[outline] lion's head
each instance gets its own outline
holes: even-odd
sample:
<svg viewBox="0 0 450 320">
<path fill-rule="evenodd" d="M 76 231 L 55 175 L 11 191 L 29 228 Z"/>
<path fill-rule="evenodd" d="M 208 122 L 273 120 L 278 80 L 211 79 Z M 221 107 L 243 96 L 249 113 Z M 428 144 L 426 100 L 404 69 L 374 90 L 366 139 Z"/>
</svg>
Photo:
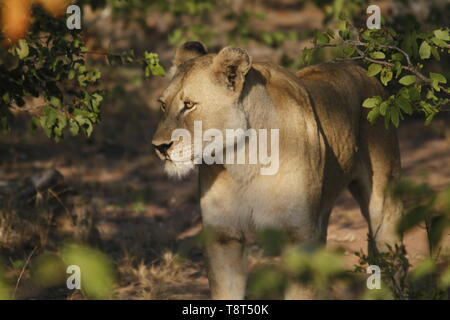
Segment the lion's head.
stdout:
<svg viewBox="0 0 450 320">
<path fill-rule="evenodd" d="M 175 55 L 173 70 L 174 75 L 170 83 L 161 96 L 159 101 L 163 115 L 153 138 L 152 143 L 158 155 L 165 163 L 165 171 L 171 176 L 183 177 L 193 169 L 197 160 L 202 158 L 203 152 L 194 147 L 194 139 L 185 139 L 174 133 L 178 129 L 187 130 L 194 138 L 194 122 L 201 121 L 202 130 L 215 129 L 225 134 L 225 129 L 246 129 L 247 123 L 243 112 L 239 105 L 239 99 L 244 85 L 245 77 L 251 67 L 251 59 L 245 50 L 236 48 L 226 47 L 216 54 L 208 54 L 203 44 L 196 42 L 187 42 L 178 48 Z M 203 143 L 203 148 L 207 147 L 209 143 Z"/>
</svg>

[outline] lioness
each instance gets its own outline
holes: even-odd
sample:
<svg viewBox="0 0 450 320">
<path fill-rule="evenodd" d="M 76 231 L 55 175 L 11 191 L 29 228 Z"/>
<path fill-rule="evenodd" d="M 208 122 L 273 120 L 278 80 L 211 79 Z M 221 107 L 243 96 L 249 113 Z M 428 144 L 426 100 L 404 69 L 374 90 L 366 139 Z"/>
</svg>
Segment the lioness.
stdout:
<svg viewBox="0 0 450 320">
<path fill-rule="evenodd" d="M 257 169 L 261 164 L 199 164 L 200 204 L 204 226 L 215 231 L 214 241 L 206 245 L 210 289 L 214 299 L 243 299 L 245 295 L 247 272 L 244 243 L 247 235 L 265 228 L 278 228 L 286 231 L 295 244 L 325 244 L 330 213 L 337 197 L 347 186 L 356 199 L 369 225 L 369 247 L 382 249 L 399 241 L 395 228 L 402 211 L 402 204 L 384 191 L 388 183 L 399 175 L 400 164 L 398 143 L 394 129 L 386 129 L 381 121 L 371 125 L 366 119 L 366 109 L 361 107 L 364 98 L 383 94 L 383 89 L 376 79 L 367 77 L 365 70 L 353 64 L 341 63 L 328 63 L 305 68 L 295 74 L 271 63 L 255 63 L 246 51 L 238 48 L 226 47 L 216 54 L 208 54 L 203 44 L 196 42 L 188 42 L 177 49 L 174 60 L 174 76 L 160 98 L 163 115 L 152 141 L 158 155 L 165 163 L 165 170 L 172 176 L 184 176 L 194 168 L 194 153 L 189 159 L 179 162 L 171 161 L 174 154 L 194 149 L 189 141 L 172 139 L 172 130 L 182 127 L 192 132 L 195 120 L 201 120 L 204 129 L 215 128 L 223 132 L 227 129 L 279 128 L 279 171 L 273 175 L 261 175 Z M 287 299 L 302 299 L 313 298 L 314 290 L 292 283 L 284 294 Z"/>
</svg>

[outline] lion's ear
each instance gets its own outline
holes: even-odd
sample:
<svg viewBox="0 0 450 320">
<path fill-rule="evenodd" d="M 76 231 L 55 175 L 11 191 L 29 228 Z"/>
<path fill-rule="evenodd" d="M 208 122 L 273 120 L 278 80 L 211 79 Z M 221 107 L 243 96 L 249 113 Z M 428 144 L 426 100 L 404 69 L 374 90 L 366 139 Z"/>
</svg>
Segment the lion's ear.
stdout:
<svg viewBox="0 0 450 320">
<path fill-rule="evenodd" d="M 212 67 L 215 74 L 221 82 L 225 83 L 230 90 L 237 91 L 241 90 L 244 82 L 245 76 L 250 69 L 252 64 L 252 59 L 245 50 L 239 48 L 225 47 L 214 58 Z"/>
<path fill-rule="evenodd" d="M 190 42 L 186 42 L 177 48 L 173 62 L 173 66 L 177 67 L 186 61 L 206 54 L 207 50 L 205 46 L 200 42 L 196 41 L 188 41 Z"/>
</svg>

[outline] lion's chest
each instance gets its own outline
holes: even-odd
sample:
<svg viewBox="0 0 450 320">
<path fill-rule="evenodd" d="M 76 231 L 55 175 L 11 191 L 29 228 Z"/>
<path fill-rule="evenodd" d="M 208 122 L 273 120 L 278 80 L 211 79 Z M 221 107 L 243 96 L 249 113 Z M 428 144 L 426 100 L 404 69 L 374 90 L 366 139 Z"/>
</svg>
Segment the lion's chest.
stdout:
<svg viewBox="0 0 450 320">
<path fill-rule="evenodd" d="M 224 172 L 217 172 L 212 175 L 207 174 L 200 177 L 201 194 L 200 203 L 204 225 L 216 228 L 248 233 L 268 228 L 279 228 L 284 229 L 294 227 L 300 229 L 304 226 L 309 228 L 311 219 L 311 202 L 306 195 L 305 189 L 306 185 L 298 174 L 292 174 L 281 179 L 276 176 L 259 177 L 250 183 L 242 184 L 234 180 Z"/>
</svg>

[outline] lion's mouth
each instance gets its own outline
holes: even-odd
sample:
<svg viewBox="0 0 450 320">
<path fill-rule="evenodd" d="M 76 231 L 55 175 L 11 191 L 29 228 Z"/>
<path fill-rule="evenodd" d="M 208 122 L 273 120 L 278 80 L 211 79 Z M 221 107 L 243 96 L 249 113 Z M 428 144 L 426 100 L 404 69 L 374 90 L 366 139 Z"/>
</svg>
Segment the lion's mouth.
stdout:
<svg viewBox="0 0 450 320">
<path fill-rule="evenodd" d="M 173 154 L 169 153 L 162 159 L 164 162 L 175 163 L 183 164 L 190 163 L 199 163 L 198 161 L 202 162 L 201 161 L 202 156 L 196 156 L 196 155 L 192 153 L 180 155 L 175 152 Z"/>
<path fill-rule="evenodd" d="M 168 162 L 169 163 L 177 163 L 181 164 L 188 163 L 194 163 L 196 158 L 194 155 L 192 155 L 188 157 L 183 158 L 173 157 L 172 158 L 170 154 L 161 159 L 164 163 Z"/>
<path fill-rule="evenodd" d="M 167 174 L 171 177 L 175 177 L 180 179 L 188 175 L 195 168 L 195 164 L 194 161 L 190 160 L 182 161 L 174 161 L 170 159 L 166 159 L 165 161 L 164 159 L 164 169 Z"/>
<path fill-rule="evenodd" d="M 160 160 L 161 160 L 165 162 L 166 161 L 171 161 L 170 156 L 167 152 L 161 152 L 159 149 L 155 148 L 154 147 L 155 152 Z"/>
<path fill-rule="evenodd" d="M 162 152 L 159 150 L 155 148 L 155 151 L 159 159 L 164 162 L 178 163 L 193 162 L 195 158 L 193 154 L 187 155 L 180 155 L 176 153 L 178 152 L 170 152 L 170 150 L 165 151 L 167 152 Z"/>
<path fill-rule="evenodd" d="M 195 167 L 195 157 L 190 151 L 192 150 L 181 145 L 171 145 L 171 148 L 165 148 L 163 151 L 162 148 L 154 148 L 157 155 L 164 164 L 164 170 L 168 176 L 173 177 L 180 179 L 188 175 Z"/>
</svg>

